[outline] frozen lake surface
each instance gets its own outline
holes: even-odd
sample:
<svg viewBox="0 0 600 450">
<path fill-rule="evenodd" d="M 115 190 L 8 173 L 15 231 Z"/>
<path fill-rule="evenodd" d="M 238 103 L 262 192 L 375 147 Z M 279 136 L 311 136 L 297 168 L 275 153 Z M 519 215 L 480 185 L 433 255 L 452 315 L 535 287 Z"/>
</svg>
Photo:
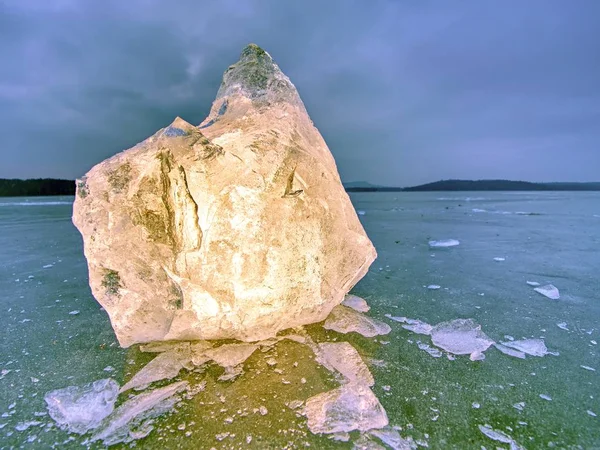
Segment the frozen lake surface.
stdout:
<svg viewBox="0 0 600 450">
<path fill-rule="evenodd" d="M 202 370 L 182 371 L 177 377 L 156 384 L 156 388 L 183 381 L 198 387 L 194 396 L 183 397 L 172 412 L 153 419 L 137 444 L 140 448 L 218 449 L 223 448 L 348 448 L 372 438 L 381 445 L 382 434 L 410 439 L 419 448 L 441 449 L 522 448 L 600 448 L 600 219 L 600 193 L 538 192 L 448 192 L 444 193 L 357 193 L 350 196 L 379 255 L 368 274 L 352 291 L 370 304 L 369 316 L 392 327 L 390 333 L 367 338 L 355 333 L 343 334 L 315 325 L 306 328 L 316 342 L 350 342 L 366 363 L 375 381 L 373 392 L 384 407 L 391 427 L 389 431 L 331 437 L 311 433 L 299 406 L 309 398 L 340 386 L 335 374 L 318 364 L 312 351 L 291 338 L 253 352 L 245 363 L 243 374 L 230 381 L 218 381 L 225 371 L 216 364 Z M 122 386 L 157 354 L 119 348 L 106 315 L 89 292 L 81 237 L 70 221 L 72 197 L 0 198 L 0 448 L 81 448 L 88 437 L 60 429 L 48 414 L 44 396 L 51 391 L 111 377 Z M 474 360 L 436 348 L 428 334 L 416 334 L 406 322 L 389 319 L 386 315 L 433 325 L 458 319 L 473 319 L 487 338 L 497 343 L 542 341 L 549 353 L 516 358 L 491 346 Z M 561 292 L 558 299 L 546 298 L 533 288 L 552 284 Z M 431 246 L 430 241 L 443 242 L 458 241 L 461 245 Z M 118 408 L 136 391 L 119 396 Z M 99 440 L 84 446 L 104 448 Z"/>
</svg>

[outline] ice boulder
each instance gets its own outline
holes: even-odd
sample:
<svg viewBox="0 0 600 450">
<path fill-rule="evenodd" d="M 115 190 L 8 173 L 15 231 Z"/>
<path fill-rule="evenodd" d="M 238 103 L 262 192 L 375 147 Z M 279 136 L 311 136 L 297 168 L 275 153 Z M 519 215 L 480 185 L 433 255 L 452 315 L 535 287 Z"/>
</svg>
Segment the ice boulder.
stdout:
<svg viewBox="0 0 600 450">
<path fill-rule="evenodd" d="M 198 127 L 180 118 L 137 145 L 96 165 L 78 182 L 72 220 L 82 236 L 92 293 L 108 314 L 121 346 L 164 340 L 236 339 L 248 342 L 271 338 L 281 330 L 322 321 L 367 272 L 377 255 L 342 184 L 333 157 L 319 131 L 314 126 L 294 85 L 265 51 L 252 43 L 243 50 L 239 61 L 227 69 L 208 118 Z"/>
</svg>

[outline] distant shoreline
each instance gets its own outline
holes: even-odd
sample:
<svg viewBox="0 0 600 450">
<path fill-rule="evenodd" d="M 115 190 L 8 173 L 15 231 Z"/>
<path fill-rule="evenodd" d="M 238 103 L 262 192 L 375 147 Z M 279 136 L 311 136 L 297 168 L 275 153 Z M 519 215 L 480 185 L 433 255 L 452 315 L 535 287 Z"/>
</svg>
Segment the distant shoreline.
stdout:
<svg viewBox="0 0 600 450">
<path fill-rule="evenodd" d="M 470 191 L 600 191 L 600 182 L 563 182 L 537 183 L 520 181 L 502 180 L 443 180 L 435 182 L 407 188 L 366 185 L 368 186 L 345 186 L 347 192 L 447 192 Z"/>
<path fill-rule="evenodd" d="M 600 182 L 566 182 L 536 183 L 520 181 L 502 180 L 444 180 L 412 187 L 393 187 L 372 185 L 368 183 L 350 183 L 344 186 L 347 192 L 447 192 L 472 191 L 600 191 Z M 68 195 L 75 195 L 75 180 L 44 178 L 39 179 L 0 179 L 0 197 L 45 196 Z"/>
</svg>

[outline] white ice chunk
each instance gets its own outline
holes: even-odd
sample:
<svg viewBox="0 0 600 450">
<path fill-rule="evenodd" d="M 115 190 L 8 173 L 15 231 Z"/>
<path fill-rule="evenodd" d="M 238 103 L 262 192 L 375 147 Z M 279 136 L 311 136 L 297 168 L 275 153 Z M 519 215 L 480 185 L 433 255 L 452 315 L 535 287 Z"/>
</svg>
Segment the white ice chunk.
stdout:
<svg viewBox="0 0 600 450">
<path fill-rule="evenodd" d="M 560 294 L 558 288 L 551 284 L 550 284 L 543 286 L 534 288 L 535 291 L 546 297 L 554 300 L 558 300 L 560 298 Z"/>
<path fill-rule="evenodd" d="M 363 298 L 353 295 L 347 294 L 341 304 L 348 307 L 349 307 L 359 312 L 369 312 L 370 308 L 367 303 Z"/>
<path fill-rule="evenodd" d="M 358 210 L 357 213 L 358 215 L 363 216 L 367 213 L 363 210 Z"/>
<path fill-rule="evenodd" d="M 120 393 L 124 392 L 130 389 L 146 386 L 156 381 L 174 378 L 179 374 L 180 370 L 191 363 L 191 355 L 189 351 L 184 352 L 176 351 L 167 351 L 158 355 L 137 373 L 120 389 Z"/>
<path fill-rule="evenodd" d="M 548 350 L 543 340 L 541 339 L 524 339 L 518 340 L 505 342 L 501 342 L 501 345 L 512 348 L 529 355 L 534 356 L 540 357 L 544 356 L 548 354 Z"/>
<path fill-rule="evenodd" d="M 441 288 L 441 286 L 439 285 L 432 284 L 427 286 L 427 289 L 433 290 L 437 290 Z"/>
<path fill-rule="evenodd" d="M 304 410 L 307 420 L 308 427 L 312 433 L 333 433 L 348 432 L 356 430 L 365 431 L 384 427 L 388 425 L 387 414 L 377 398 L 370 389 L 365 385 L 349 383 L 331 391 L 322 393 L 307 399 Z"/>
<path fill-rule="evenodd" d="M 470 354 L 470 360 L 473 361 L 478 361 L 483 360 L 485 359 L 485 355 L 483 352 L 479 351 L 476 351 Z"/>
<path fill-rule="evenodd" d="M 558 327 L 564 330 L 569 331 L 567 322 L 560 322 L 556 324 Z"/>
<path fill-rule="evenodd" d="M 503 257 L 494 257 L 494 259 L 493 257 L 494 261 L 499 262 L 505 261 L 505 258 Z"/>
<path fill-rule="evenodd" d="M 530 286 L 535 287 L 540 286 L 540 282 L 530 281 L 525 282 Z"/>
<path fill-rule="evenodd" d="M 119 385 L 113 380 L 109 378 L 100 380 L 80 386 L 72 386 L 48 392 L 44 397 L 50 415 L 61 429 L 80 434 L 84 433 L 99 426 L 102 420 L 112 412 L 118 395 Z"/>
<path fill-rule="evenodd" d="M 361 434 L 353 443 L 352 450 L 386 450 L 385 447 L 370 439 L 367 435 Z"/>
<path fill-rule="evenodd" d="M 334 307 L 324 324 L 325 329 L 333 330 L 345 334 L 351 332 L 355 332 L 367 337 L 371 337 L 388 334 L 392 328 L 387 324 L 364 315 L 350 308 L 339 305 Z"/>
<path fill-rule="evenodd" d="M 587 414 L 593 417 L 597 417 L 597 414 L 590 410 L 585 411 L 587 412 Z"/>
<path fill-rule="evenodd" d="M 374 381 L 373 376 L 355 348 L 347 342 L 341 342 L 339 343 L 322 343 L 318 344 L 317 361 L 330 370 L 335 370 L 342 374 L 349 382 L 361 384 L 368 386 L 374 386 Z"/>
<path fill-rule="evenodd" d="M 591 371 L 596 371 L 596 369 L 588 366 L 582 365 L 580 367 L 586 370 Z"/>
<path fill-rule="evenodd" d="M 405 317 L 392 316 L 391 314 L 385 314 L 385 317 L 391 320 L 401 323 L 407 323 L 407 322 L 409 319 Z"/>
<path fill-rule="evenodd" d="M 152 430 L 148 423 L 141 423 L 145 420 L 162 414 L 172 409 L 177 399 L 173 396 L 185 389 L 189 384 L 185 381 L 180 381 L 169 385 L 162 388 L 138 395 L 130 399 L 117 408 L 111 415 L 105 418 L 101 425 L 99 430 L 91 437 L 90 441 L 103 440 L 105 445 L 113 445 L 121 442 L 126 443 L 139 438 L 144 437 Z M 142 430 L 137 432 L 133 429 L 141 424 Z"/>
<path fill-rule="evenodd" d="M 515 357 L 522 359 L 525 359 L 526 357 L 525 353 L 509 347 L 505 345 L 496 343 L 495 346 L 498 350 L 507 355 Z"/>
<path fill-rule="evenodd" d="M 431 335 L 433 344 L 449 352 L 457 355 L 466 354 L 471 354 L 475 352 L 483 352 L 489 348 L 495 342 L 481 331 L 481 326 L 475 323 L 473 319 L 456 319 L 451 321 L 439 323 L 432 328 Z"/>
<path fill-rule="evenodd" d="M 461 243 L 458 240 L 454 239 L 449 239 L 445 240 L 435 240 L 429 241 L 429 246 L 433 248 L 440 248 L 457 246 Z"/>
<path fill-rule="evenodd" d="M 553 399 L 549 396 L 545 394 L 540 394 L 539 397 L 545 400 L 550 401 Z"/>
<path fill-rule="evenodd" d="M 492 429 L 489 425 L 478 425 L 480 431 L 489 438 L 495 441 L 506 443 L 510 444 L 510 450 L 523 450 L 524 448 L 519 445 L 515 442 L 513 438 L 503 432 Z"/>
</svg>

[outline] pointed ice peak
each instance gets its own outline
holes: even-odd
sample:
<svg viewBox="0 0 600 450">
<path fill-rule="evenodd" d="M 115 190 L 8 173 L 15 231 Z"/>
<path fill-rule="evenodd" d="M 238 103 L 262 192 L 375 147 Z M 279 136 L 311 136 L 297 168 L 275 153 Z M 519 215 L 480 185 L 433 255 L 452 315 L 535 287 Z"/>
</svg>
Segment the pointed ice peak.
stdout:
<svg viewBox="0 0 600 450">
<path fill-rule="evenodd" d="M 224 73 L 223 80 L 217 95 L 217 99 L 238 94 L 260 103 L 270 104 L 283 101 L 295 104 L 301 103 L 297 90 L 288 78 L 280 69 L 269 54 L 256 44 L 250 44 L 242 50 L 239 61 L 228 68 Z"/>
</svg>

